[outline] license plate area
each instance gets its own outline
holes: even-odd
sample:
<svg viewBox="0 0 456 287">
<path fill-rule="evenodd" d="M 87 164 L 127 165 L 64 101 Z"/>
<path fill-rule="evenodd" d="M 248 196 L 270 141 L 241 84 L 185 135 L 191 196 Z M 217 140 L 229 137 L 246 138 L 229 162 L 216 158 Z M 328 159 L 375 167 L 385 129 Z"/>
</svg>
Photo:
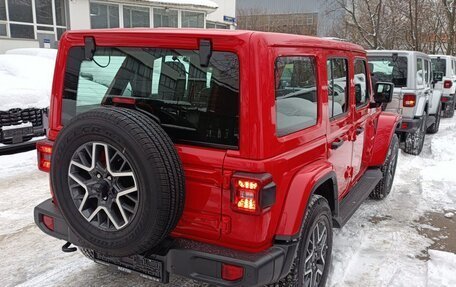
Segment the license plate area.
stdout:
<svg viewBox="0 0 456 287">
<path fill-rule="evenodd" d="M 23 124 L 25 125 L 13 126 L 6 126 L 2 127 L 2 138 L 5 140 L 9 139 L 12 140 L 12 143 L 19 143 L 23 141 L 24 137 L 31 136 L 33 136 L 33 126 L 30 124 Z"/>
<path fill-rule="evenodd" d="M 116 268 L 117 270 L 131 274 L 136 274 L 142 277 L 156 282 L 163 283 L 169 283 L 169 273 L 165 270 L 163 261 L 151 258 L 148 258 L 142 255 L 135 255 L 127 257 L 113 257 L 105 256 L 94 251 L 94 258 L 95 262 L 108 266 Z"/>
</svg>

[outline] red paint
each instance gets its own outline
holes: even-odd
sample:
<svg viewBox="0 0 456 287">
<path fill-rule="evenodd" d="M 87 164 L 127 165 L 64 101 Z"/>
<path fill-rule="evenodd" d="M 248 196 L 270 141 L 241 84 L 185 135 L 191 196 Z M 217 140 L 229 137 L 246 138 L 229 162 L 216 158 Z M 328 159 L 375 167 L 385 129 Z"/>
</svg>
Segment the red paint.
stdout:
<svg viewBox="0 0 456 287">
<path fill-rule="evenodd" d="M 183 145 L 175 145 L 183 163 L 186 177 L 186 201 L 183 215 L 172 236 L 186 238 L 251 252 L 257 252 L 269 248 L 277 235 L 294 235 L 299 232 L 309 197 L 317 182 L 330 174 L 336 174 L 339 188 L 338 193 L 339 198 L 348 192 L 367 167 L 381 165 L 384 161 L 390 138 L 399 117 L 366 107 L 356 110 L 354 96 L 354 58 L 366 59 L 365 51 L 358 45 L 302 36 L 244 31 L 226 31 L 186 29 L 115 29 L 109 30 L 72 31 L 64 34 L 60 42 L 54 78 L 51 103 L 49 140 L 54 141 L 62 128 L 61 113 L 63 82 L 68 51 L 72 46 L 84 46 L 84 36 L 94 36 L 97 46 L 160 47 L 164 48 L 197 49 L 199 38 L 210 39 L 214 50 L 235 52 L 240 60 L 240 133 L 239 150 L 225 150 Z M 284 55 L 315 57 L 317 65 L 318 120 L 315 126 L 281 137 L 276 136 L 275 88 L 274 65 L 276 57 Z M 270 174 L 276 186 L 276 202 L 266 210 L 253 214 L 240 212 L 232 207 L 232 175 L 239 172 Z M 328 120 L 328 92 L 326 63 L 327 57 L 341 56 L 347 58 L 349 64 L 350 90 L 349 110 L 347 114 L 333 121 Z M 336 150 L 329 149 L 331 143 L 339 138 L 345 141 L 344 146 Z M 364 128 L 363 133 L 355 134 L 358 127 Z"/>
<path fill-rule="evenodd" d="M 450 89 L 452 87 L 453 83 L 451 80 L 445 80 L 444 83 L 444 88 L 446 89 Z"/>
<path fill-rule="evenodd" d="M 236 281 L 242 279 L 244 276 L 244 268 L 239 266 L 232 265 L 224 263 L 222 263 L 222 265 L 221 276 L 223 280 L 232 281 Z"/>
</svg>

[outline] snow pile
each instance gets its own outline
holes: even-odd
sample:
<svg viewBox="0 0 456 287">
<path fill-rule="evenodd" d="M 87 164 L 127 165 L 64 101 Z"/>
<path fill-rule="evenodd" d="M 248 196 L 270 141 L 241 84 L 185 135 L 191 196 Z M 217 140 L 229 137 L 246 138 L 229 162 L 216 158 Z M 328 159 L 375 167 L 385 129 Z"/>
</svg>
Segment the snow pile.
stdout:
<svg viewBox="0 0 456 287">
<path fill-rule="evenodd" d="M 55 61 L 57 53 L 57 49 L 53 49 L 33 48 L 19 48 L 17 49 L 13 49 L 9 50 L 4 54 L 15 55 L 23 55 L 36 56 L 50 59 Z"/>
<path fill-rule="evenodd" d="M 456 286 L 456 254 L 453 253 L 434 250 L 429 250 L 430 259 L 428 262 L 428 270 L 427 287 L 452 287 Z"/>
<path fill-rule="evenodd" d="M 39 108 L 43 108 L 49 106 L 52 83 L 55 63 L 55 56 L 53 59 L 50 54 L 46 56 L 16 55 L 18 54 L 4 54 L 0 56 L 0 110 L 7 110 L 13 108 L 28 108 L 32 107 Z"/>
</svg>

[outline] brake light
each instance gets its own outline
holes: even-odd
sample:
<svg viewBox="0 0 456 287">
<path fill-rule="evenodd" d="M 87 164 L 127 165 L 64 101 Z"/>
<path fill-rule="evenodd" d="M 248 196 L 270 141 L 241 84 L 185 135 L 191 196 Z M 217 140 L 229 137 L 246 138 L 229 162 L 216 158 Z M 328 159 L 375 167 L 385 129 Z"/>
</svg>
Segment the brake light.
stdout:
<svg viewBox="0 0 456 287">
<path fill-rule="evenodd" d="M 257 174 L 235 173 L 232 179 L 232 209 L 239 211 L 254 214 L 258 214 L 271 206 L 275 203 L 275 192 L 276 190 L 275 185 L 270 174 Z"/>
<path fill-rule="evenodd" d="M 224 280 L 231 281 L 236 281 L 242 279 L 244 275 L 244 268 L 239 266 L 222 263 L 222 272 L 221 272 L 223 281 Z"/>
<path fill-rule="evenodd" d="M 51 163 L 51 159 L 53 142 L 47 140 L 43 140 L 36 143 L 37 152 L 38 166 L 39 170 L 46 172 L 50 172 Z"/>
<path fill-rule="evenodd" d="M 403 106 L 406 107 L 414 107 L 416 104 L 416 95 L 414 94 L 405 94 L 403 98 Z"/>
<path fill-rule="evenodd" d="M 136 100 L 134 98 L 120 97 L 113 97 L 112 100 L 113 103 L 121 104 L 134 105 L 136 104 Z"/>
<path fill-rule="evenodd" d="M 444 88 L 447 89 L 451 88 L 453 84 L 454 83 L 450 80 L 445 80 L 444 83 Z"/>
</svg>

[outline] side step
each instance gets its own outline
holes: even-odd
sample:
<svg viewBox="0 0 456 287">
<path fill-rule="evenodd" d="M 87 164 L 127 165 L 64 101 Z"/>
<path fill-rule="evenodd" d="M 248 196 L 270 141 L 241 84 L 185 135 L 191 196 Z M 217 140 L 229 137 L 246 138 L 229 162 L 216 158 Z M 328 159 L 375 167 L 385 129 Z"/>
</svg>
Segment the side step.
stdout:
<svg viewBox="0 0 456 287">
<path fill-rule="evenodd" d="M 356 184 L 352 189 L 342 200 L 339 205 L 339 212 L 338 216 L 334 218 L 334 226 L 340 228 L 346 224 L 346 223 L 370 194 L 375 187 L 383 177 L 382 171 L 379 168 L 375 169 L 368 169 L 365 173 Z"/>
</svg>

